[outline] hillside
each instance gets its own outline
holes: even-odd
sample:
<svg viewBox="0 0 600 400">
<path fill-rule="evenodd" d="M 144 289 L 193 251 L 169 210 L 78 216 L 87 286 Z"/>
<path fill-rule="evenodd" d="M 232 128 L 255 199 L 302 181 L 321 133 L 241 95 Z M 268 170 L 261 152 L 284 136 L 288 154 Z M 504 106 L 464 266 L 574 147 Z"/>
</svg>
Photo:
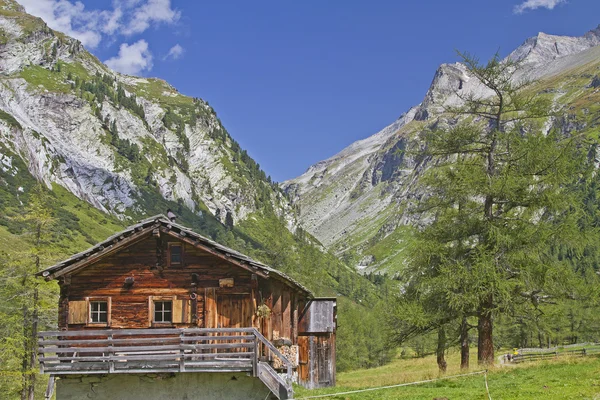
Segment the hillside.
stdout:
<svg viewBox="0 0 600 400">
<path fill-rule="evenodd" d="M 0 26 L 1 30 L 0 71 L 3 80 L 0 89 L 0 108 L 2 112 L 2 143 L 25 160 L 32 175 L 46 184 L 56 183 L 103 211 L 125 220 L 147 212 L 147 192 L 158 195 L 166 200 L 180 203 L 198 215 L 209 212 L 223 223 L 229 217 L 236 223 L 259 209 L 262 202 L 272 203 L 275 211 L 293 225 L 288 205 L 278 189 L 257 165 L 226 131 L 212 108 L 204 100 L 184 96 L 163 80 L 138 78 L 114 73 L 85 50 L 79 42 L 51 29 L 40 19 L 27 15 L 19 5 L 9 0 L 0 3 Z"/>
<path fill-rule="evenodd" d="M 183 95 L 161 79 L 135 77 L 116 73 L 100 62 L 76 40 L 49 28 L 43 20 L 30 15 L 14 0 L 0 0 L 0 239 L 0 250 L 12 254 L 28 248 L 27 231 L 20 219 L 40 182 L 47 196 L 46 201 L 56 221 L 48 263 L 82 250 L 137 220 L 172 209 L 182 223 L 209 237 L 286 271 L 320 294 L 346 294 L 358 299 L 370 297 L 376 288 L 322 249 L 316 240 L 297 227 L 295 212 L 284 193 L 229 134 L 207 101 Z"/>
<path fill-rule="evenodd" d="M 363 272 L 384 271 L 393 273 L 401 268 L 404 259 L 403 250 L 406 237 L 403 227 L 419 223 L 404 212 L 407 202 L 423 195 L 414 186 L 416 180 L 427 166 L 411 157 L 411 150 L 419 149 L 421 132 L 437 124 L 444 111 L 444 107 L 460 105 L 462 101 L 454 92 L 483 94 L 479 81 L 468 75 L 463 64 L 442 64 L 436 72 L 431 85 L 422 102 L 408 111 L 393 123 L 369 138 L 355 142 L 335 156 L 311 166 L 303 175 L 281 184 L 298 208 L 301 225 L 338 256 L 348 261 Z M 599 123 L 598 95 L 598 77 L 600 73 L 600 26 L 581 37 L 562 37 L 541 33 L 525 42 L 507 57 L 522 61 L 516 79 L 540 80 L 531 90 L 553 99 L 557 111 L 562 110 L 562 116 L 554 119 L 553 124 L 566 133 L 596 128 Z"/>
<path fill-rule="evenodd" d="M 22 345 L 29 346 L 28 330 L 36 317 L 39 330 L 56 330 L 58 287 L 55 282 L 44 282 L 33 275 L 41 269 L 86 249 L 139 220 L 171 209 L 178 217 L 177 221 L 199 233 L 286 273 L 320 296 L 338 296 L 340 326 L 337 337 L 339 345 L 355 349 L 362 357 L 350 352 L 338 355 L 338 368 L 349 369 L 364 365 L 380 365 L 390 351 L 386 348 L 382 332 L 376 332 L 368 343 L 355 333 L 362 321 L 350 317 L 359 312 L 363 321 L 380 322 L 376 306 L 390 282 L 372 283 L 327 251 L 314 237 L 298 226 L 296 211 L 283 191 L 229 134 L 207 101 L 183 95 L 163 80 L 123 75 L 110 70 L 83 47 L 80 42 L 48 27 L 44 21 L 29 14 L 14 0 L 0 0 L 0 305 L 0 317 L 7 322 L 0 336 L 3 370 L 0 376 L 0 392 L 16 398 L 23 375 Z M 46 379 L 37 379 L 36 393 L 43 393 Z"/>
</svg>

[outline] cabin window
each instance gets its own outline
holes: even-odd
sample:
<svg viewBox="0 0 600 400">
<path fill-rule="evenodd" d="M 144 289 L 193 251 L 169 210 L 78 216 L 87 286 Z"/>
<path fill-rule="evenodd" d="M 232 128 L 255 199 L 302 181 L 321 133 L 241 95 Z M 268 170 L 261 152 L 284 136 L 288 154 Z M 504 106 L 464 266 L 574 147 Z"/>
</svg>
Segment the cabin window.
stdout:
<svg viewBox="0 0 600 400">
<path fill-rule="evenodd" d="M 108 301 L 90 301 L 90 323 L 108 323 Z"/>
<path fill-rule="evenodd" d="M 154 323 L 172 323 L 172 301 L 154 301 Z"/>
<path fill-rule="evenodd" d="M 88 325 L 95 326 L 101 325 L 102 326 L 109 326 L 111 323 L 111 297 L 87 297 L 84 303 L 85 303 L 87 309 L 87 313 L 85 313 L 85 319 Z"/>
<path fill-rule="evenodd" d="M 174 266 L 172 267 L 181 266 L 183 263 L 183 249 L 181 244 L 177 243 L 170 243 L 169 246 L 168 256 L 169 266 Z"/>
</svg>

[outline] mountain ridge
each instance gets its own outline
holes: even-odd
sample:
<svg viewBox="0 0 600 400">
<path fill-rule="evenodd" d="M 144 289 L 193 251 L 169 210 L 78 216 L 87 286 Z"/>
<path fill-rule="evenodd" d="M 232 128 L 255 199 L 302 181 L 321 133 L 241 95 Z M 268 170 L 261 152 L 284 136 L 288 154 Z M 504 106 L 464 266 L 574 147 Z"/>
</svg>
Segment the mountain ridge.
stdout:
<svg viewBox="0 0 600 400">
<path fill-rule="evenodd" d="M 371 270 L 389 262 L 377 258 L 374 253 L 388 252 L 384 258 L 392 258 L 395 263 L 401 263 L 401 258 L 396 257 L 401 251 L 401 226 L 417 222 L 403 212 L 407 199 L 421 194 L 413 190 L 414 183 L 424 166 L 406 152 L 407 148 L 419 148 L 419 131 L 435 123 L 448 106 L 460 106 L 461 100 L 455 92 L 469 93 L 478 96 L 486 95 L 482 84 L 467 74 L 465 66 L 460 63 L 440 65 L 422 102 L 411 108 L 402 124 L 398 125 L 396 121 L 377 134 L 355 142 L 331 157 L 315 164 L 299 177 L 283 182 L 282 186 L 299 209 L 300 225 L 339 256 L 366 270 Z M 578 37 L 560 36 L 541 33 L 525 41 L 506 57 L 519 61 L 520 67 L 515 75 L 516 79 L 549 81 L 567 71 L 585 67 L 600 60 L 600 26 Z M 570 96 L 562 97 L 569 90 L 555 89 L 554 102 L 566 101 Z M 391 250 L 370 251 L 391 238 L 395 238 L 388 246 Z M 386 133 L 386 140 L 377 140 L 386 129 L 393 130 Z"/>
<path fill-rule="evenodd" d="M 113 72 L 85 50 L 79 41 L 52 30 L 41 19 L 27 15 L 19 4 L 11 0 L 5 0 L 0 3 L 0 73 L 2 80 L 0 87 L 0 109 L 16 120 L 19 126 L 4 125 L 2 140 L 17 153 L 25 157 L 32 173 L 49 187 L 52 182 L 57 183 L 101 210 L 126 219 L 142 211 L 139 199 L 144 180 L 151 182 L 165 200 L 182 203 L 194 212 L 209 212 L 222 222 L 229 218 L 238 223 L 260 208 L 256 202 L 269 202 L 277 214 L 284 217 L 293 231 L 295 224 L 291 208 L 278 188 L 226 131 L 212 108 L 203 100 L 184 96 L 163 80 L 129 76 Z M 139 150 L 135 157 L 147 165 L 148 171 L 133 171 L 137 167 L 115 150 L 115 143 L 121 144 L 125 153 L 126 142 Z"/>
</svg>

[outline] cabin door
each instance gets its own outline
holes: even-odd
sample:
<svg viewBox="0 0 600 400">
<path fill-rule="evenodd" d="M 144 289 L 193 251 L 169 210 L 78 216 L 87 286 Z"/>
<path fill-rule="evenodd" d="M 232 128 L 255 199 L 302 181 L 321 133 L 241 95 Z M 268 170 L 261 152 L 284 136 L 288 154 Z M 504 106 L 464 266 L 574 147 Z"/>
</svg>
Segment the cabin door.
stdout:
<svg viewBox="0 0 600 400">
<path fill-rule="evenodd" d="M 218 314 L 217 325 L 218 328 L 241 328 L 252 327 L 252 321 L 253 309 L 250 294 L 217 294 L 217 316 Z"/>
<path fill-rule="evenodd" d="M 331 365 L 332 361 L 331 346 L 329 342 L 328 337 L 322 336 L 316 336 L 317 353 L 318 373 L 318 383 L 320 387 L 329 386 L 331 382 Z"/>
<path fill-rule="evenodd" d="M 252 317 L 254 313 L 254 309 L 250 294 L 223 294 L 212 288 L 207 288 L 205 299 L 205 322 L 204 326 L 207 328 L 233 328 L 252 327 Z"/>
<path fill-rule="evenodd" d="M 217 328 L 241 328 L 252 327 L 252 311 L 250 295 L 234 294 L 217 295 Z M 224 351 L 234 353 L 247 351 L 246 347 L 236 347 Z M 242 333 L 229 333 L 222 333 L 223 336 L 236 336 L 245 335 Z M 241 343 L 237 340 L 227 340 L 226 343 Z M 245 340 L 240 341 L 245 343 Z"/>
</svg>

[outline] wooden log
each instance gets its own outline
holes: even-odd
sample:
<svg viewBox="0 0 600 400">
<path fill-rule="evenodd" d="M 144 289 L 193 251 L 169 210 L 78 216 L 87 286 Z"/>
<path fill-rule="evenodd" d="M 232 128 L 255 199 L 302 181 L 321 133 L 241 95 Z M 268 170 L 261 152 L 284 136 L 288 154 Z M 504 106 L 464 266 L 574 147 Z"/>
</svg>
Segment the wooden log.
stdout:
<svg viewBox="0 0 600 400">
<path fill-rule="evenodd" d="M 112 246 L 96 253 L 91 256 L 77 262 L 50 275 L 49 278 L 56 278 L 66 274 L 71 273 L 77 270 L 77 269 L 85 266 L 108 255 L 117 250 L 123 248 L 123 246 L 128 246 L 133 244 L 137 241 L 143 239 L 149 232 L 140 232 L 129 236 L 126 240 L 122 235 L 120 246 Z"/>
</svg>

